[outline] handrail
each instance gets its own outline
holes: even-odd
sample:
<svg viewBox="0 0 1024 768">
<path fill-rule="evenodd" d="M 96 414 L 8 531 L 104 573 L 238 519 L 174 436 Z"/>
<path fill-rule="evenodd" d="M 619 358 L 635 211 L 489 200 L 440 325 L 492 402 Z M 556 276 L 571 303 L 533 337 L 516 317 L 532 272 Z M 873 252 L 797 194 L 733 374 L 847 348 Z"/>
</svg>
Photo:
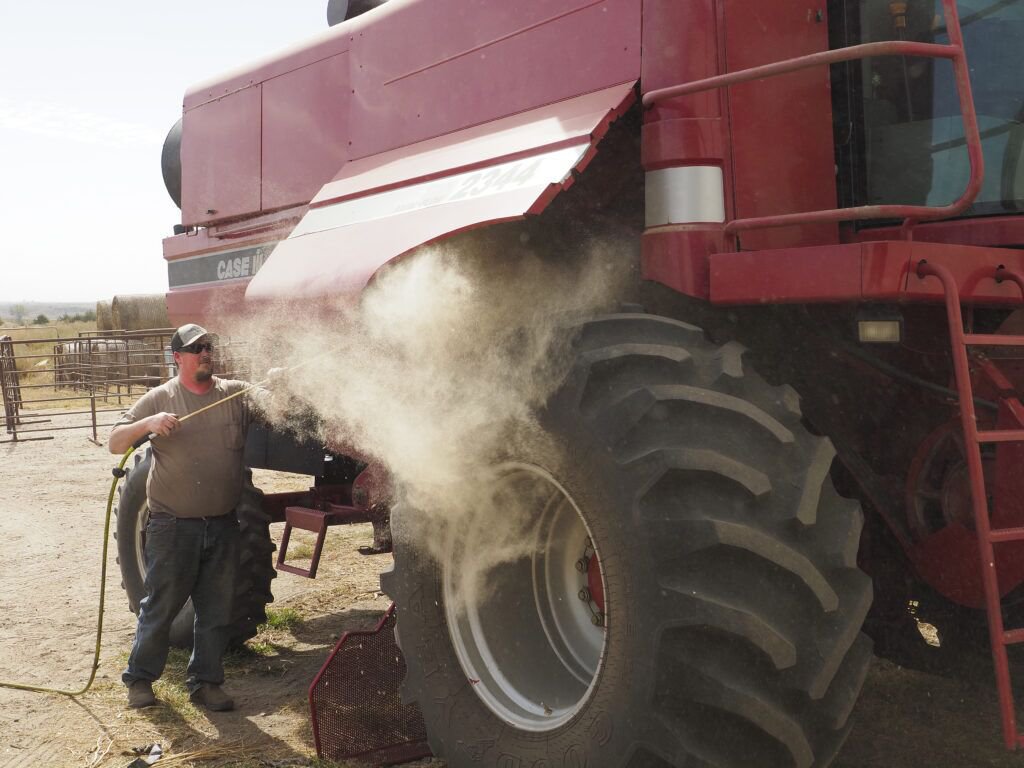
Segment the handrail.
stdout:
<svg viewBox="0 0 1024 768">
<path fill-rule="evenodd" d="M 960 214 L 971 205 L 980 190 L 984 174 L 984 161 L 963 41 L 962 31 L 955 0 L 942 0 L 950 44 L 919 43 L 908 41 L 888 41 L 856 45 L 807 55 L 651 91 L 643 95 L 643 106 L 649 107 L 667 99 L 688 95 L 797 71 L 825 64 L 831 64 L 874 56 L 897 55 L 948 59 L 952 62 L 964 128 L 970 166 L 970 176 L 964 192 L 953 203 L 943 206 L 909 205 L 871 205 L 732 220 L 724 226 L 727 233 L 746 230 L 779 227 L 801 224 L 859 220 L 904 218 L 904 231 L 908 231 L 916 221 L 950 218 Z"/>
<path fill-rule="evenodd" d="M 824 64 L 832 64 L 875 56 L 902 55 L 954 59 L 957 54 L 954 46 L 906 41 L 884 41 L 850 46 L 806 55 L 673 86 L 653 90 L 642 96 L 645 108 L 669 98 L 694 94 L 700 92 L 801 70 Z"/>
</svg>

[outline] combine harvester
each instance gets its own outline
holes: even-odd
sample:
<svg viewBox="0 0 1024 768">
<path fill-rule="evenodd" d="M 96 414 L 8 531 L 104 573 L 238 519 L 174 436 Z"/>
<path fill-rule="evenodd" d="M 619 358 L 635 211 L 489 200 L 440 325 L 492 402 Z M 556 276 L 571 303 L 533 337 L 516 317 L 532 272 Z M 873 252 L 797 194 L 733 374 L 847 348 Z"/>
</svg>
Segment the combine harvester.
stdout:
<svg viewBox="0 0 1024 768">
<path fill-rule="evenodd" d="M 1024 639 L 1024 615 L 1000 601 L 1024 582 L 1024 408 L 1018 394 L 1024 371 L 1006 348 L 1024 345 L 1024 163 L 1023 2 L 931 0 L 799 3 L 777 0 L 392 0 L 330 6 L 333 28 L 301 46 L 192 88 L 164 149 L 164 175 L 183 215 L 175 235 L 165 240 L 170 321 L 218 324 L 211 308 L 278 300 L 301 306 L 359 294 L 383 267 L 439 242 L 470 260 L 526 239 L 542 258 L 583 265 L 590 241 L 616 242 L 638 275 L 618 314 L 592 317 L 576 330 L 573 371 L 538 416 L 545 431 L 507 460 L 496 480 L 537 499 L 534 556 L 493 569 L 489 599 L 481 601 L 460 582 L 460 553 L 474 551 L 472 535 L 436 562 L 423 544 L 396 537 L 394 567 L 381 580 L 397 607 L 397 632 L 404 661 L 403 699 L 421 709 L 431 750 L 451 765 L 508 767 L 827 766 L 841 748 L 872 653 L 872 641 L 896 648 L 917 630 L 907 604 L 936 626 L 944 644 L 967 641 L 987 617 L 1006 747 L 1020 747 L 1006 648 Z M 375 499 L 356 462 L 288 449 L 272 439 L 256 463 L 319 476 L 317 498 L 255 496 L 248 513 L 252 567 L 240 590 L 239 638 L 251 634 L 270 595 L 269 519 L 321 532 L 332 522 L 368 518 Z M 138 499 L 120 521 L 129 535 L 145 512 Z M 391 517 L 397 535 L 415 512 L 398 506 Z"/>
</svg>

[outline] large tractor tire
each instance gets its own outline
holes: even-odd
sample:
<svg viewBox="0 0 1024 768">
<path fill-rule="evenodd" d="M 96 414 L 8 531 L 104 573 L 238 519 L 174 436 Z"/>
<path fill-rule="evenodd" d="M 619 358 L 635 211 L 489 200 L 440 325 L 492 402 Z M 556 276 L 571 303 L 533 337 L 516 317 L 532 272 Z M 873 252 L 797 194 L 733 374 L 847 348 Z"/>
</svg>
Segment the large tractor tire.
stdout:
<svg viewBox="0 0 1024 768">
<path fill-rule="evenodd" d="M 828 476 L 834 448 L 802 426 L 798 397 L 789 387 L 772 387 L 743 365 L 744 348 L 732 342 L 716 348 L 696 327 L 652 315 L 624 314 L 592 319 L 579 330 L 573 372 L 539 417 L 539 428 L 515 437 L 495 466 L 492 488 L 495 507 L 455 524 L 403 505 L 393 512 L 395 565 L 382 576 L 382 587 L 398 603 L 397 639 L 409 668 L 401 691 L 423 711 L 432 750 L 452 766 L 513 768 L 705 766 L 826 766 L 840 749 L 871 658 L 871 642 L 859 632 L 871 600 L 871 581 L 855 566 L 863 515 L 857 502 L 838 496 Z M 426 547 L 431 530 L 447 543 Z"/>
<path fill-rule="evenodd" d="M 251 474 L 247 471 L 241 500 L 236 510 L 241 534 L 240 559 L 232 612 L 232 645 L 239 645 L 256 634 L 257 627 L 267 619 L 265 606 L 272 601 L 271 582 L 276 576 L 272 556 L 275 546 L 269 535 L 270 516 L 263 510 L 261 491 L 252 484 Z M 152 460 L 151 450 L 146 449 L 144 453 L 135 455 L 135 462 L 118 488 L 119 499 L 115 508 L 118 561 L 122 575 L 122 585 L 128 596 L 130 610 L 137 615 L 145 590 L 144 582 L 146 570 L 144 554 L 145 529 L 149 518 L 146 484 Z M 170 633 L 171 645 L 189 649 L 193 643 L 194 608 L 190 599 L 174 620 Z"/>
</svg>

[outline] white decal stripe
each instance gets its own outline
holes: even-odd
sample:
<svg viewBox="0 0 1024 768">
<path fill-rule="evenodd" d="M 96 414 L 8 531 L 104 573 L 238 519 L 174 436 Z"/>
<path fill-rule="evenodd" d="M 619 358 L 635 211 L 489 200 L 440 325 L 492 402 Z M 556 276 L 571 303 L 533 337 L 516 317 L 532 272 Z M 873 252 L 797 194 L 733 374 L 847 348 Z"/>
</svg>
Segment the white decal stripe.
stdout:
<svg viewBox="0 0 1024 768">
<path fill-rule="evenodd" d="M 182 257 L 177 257 L 169 260 L 168 263 L 183 263 L 200 259 L 213 258 L 224 258 L 239 253 L 247 252 L 255 250 L 258 246 L 247 245 L 247 246 L 232 247 L 228 250 L 207 252 L 201 254 Z"/>
<path fill-rule="evenodd" d="M 287 239 L 292 239 L 304 235 L 469 199 L 483 198 L 495 194 L 545 183 L 561 183 L 580 161 L 591 145 L 583 144 L 483 168 L 478 170 L 446 177 L 309 210 Z"/>
<path fill-rule="evenodd" d="M 717 166 L 688 166 L 658 170 L 646 173 L 646 224 L 647 228 L 671 224 L 702 223 L 720 223 L 725 221 L 723 176 L 722 169 Z"/>
</svg>

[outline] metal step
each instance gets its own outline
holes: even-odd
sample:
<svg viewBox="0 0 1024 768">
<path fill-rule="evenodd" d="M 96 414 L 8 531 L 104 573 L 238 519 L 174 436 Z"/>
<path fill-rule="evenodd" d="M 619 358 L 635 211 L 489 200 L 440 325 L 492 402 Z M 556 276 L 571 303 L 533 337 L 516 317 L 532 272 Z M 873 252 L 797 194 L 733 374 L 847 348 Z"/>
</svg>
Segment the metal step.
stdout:
<svg viewBox="0 0 1024 768">
<path fill-rule="evenodd" d="M 289 506 L 285 508 L 285 526 L 276 564 L 278 570 L 311 579 L 315 578 L 321 556 L 327 528 L 331 526 L 371 521 L 368 511 L 356 507 L 327 503 L 324 510 L 299 506 Z M 288 545 L 293 527 L 317 534 L 316 541 L 308 570 L 285 562 Z"/>
</svg>

